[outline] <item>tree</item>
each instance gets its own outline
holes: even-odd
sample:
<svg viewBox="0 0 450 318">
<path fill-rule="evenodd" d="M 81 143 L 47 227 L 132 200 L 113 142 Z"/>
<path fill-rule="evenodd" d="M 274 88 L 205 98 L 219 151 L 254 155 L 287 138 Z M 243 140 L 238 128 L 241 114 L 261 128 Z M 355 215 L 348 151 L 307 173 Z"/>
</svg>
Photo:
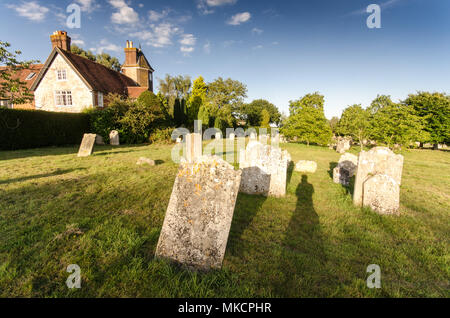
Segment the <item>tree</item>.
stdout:
<svg viewBox="0 0 450 318">
<path fill-rule="evenodd" d="M 27 69 L 32 64 L 40 61 L 19 61 L 17 56 L 21 54 L 21 51 L 17 50 L 14 52 L 9 52 L 8 49 L 11 46 L 10 43 L 0 41 L 0 65 L 5 65 L 6 67 L 0 71 L 0 98 L 9 100 L 13 104 L 22 104 L 33 101 L 34 96 L 28 89 L 25 82 L 22 81 L 18 78 L 14 78 L 16 73 L 24 69 Z"/>
<path fill-rule="evenodd" d="M 367 139 L 369 135 L 369 112 L 361 107 L 361 105 L 355 105 L 347 107 L 344 111 L 338 124 L 337 131 L 339 134 L 344 135 L 351 136 L 353 139 L 358 141 L 362 151 L 363 149 L 363 140 Z"/>
<path fill-rule="evenodd" d="M 308 146 L 311 143 L 316 143 L 322 145 L 327 144 L 331 138 L 332 133 L 326 118 L 325 117 L 323 107 L 324 101 L 324 97 L 318 93 L 304 95 L 304 97 L 296 101 L 290 101 L 290 115 L 285 124 L 280 131 L 287 137 L 297 137 L 299 141 L 306 142 Z"/>
<path fill-rule="evenodd" d="M 268 101 L 263 99 L 259 99 L 251 102 L 251 103 L 243 105 L 240 111 L 240 115 L 241 119 L 245 120 L 249 126 L 260 126 L 262 119 L 262 113 L 263 109 L 267 110 L 269 114 L 270 118 L 269 122 L 278 125 L 281 123 L 281 115 L 277 107 Z"/>
<path fill-rule="evenodd" d="M 121 70 L 121 65 L 118 59 L 106 53 L 100 53 L 96 55 L 90 51 L 86 51 L 74 44 L 72 45 L 71 46 L 71 51 L 72 53 L 83 57 L 103 65 L 109 68 L 118 72 L 122 71 Z"/>
<path fill-rule="evenodd" d="M 333 134 L 335 135 L 338 134 L 337 127 L 338 129 L 339 118 L 337 116 L 333 116 L 329 121 L 330 129 L 331 129 Z"/>
<path fill-rule="evenodd" d="M 167 73 L 164 79 L 159 79 L 159 91 L 167 100 L 168 109 L 169 113 L 173 118 L 174 114 L 174 110 L 176 99 L 182 100 L 182 99 L 186 100 L 189 98 L 191 85 L 191 80 L 189 76 L 178 76 L 174 77 L 168 74 Z"/>
<path fill-rule="evenodd" d="M 207 87 L 202 76 L 200 76 L 193 82 L 192 92 L 189 98 L 187 105 L 187 111 L 188 115 L 189 125 L 192 125 L 194 121 L 198 118 L 200 109 L 204 104 L 206 100 Z"/>
<path fill-rule="evenodd" d="M 427 132 L 423 130 L 425 122 L 423 118 L 419 117 L 412 106 L 392 103 L 378 109 L 370 118 L 370 136 L 378 142 L 385 143 L 389 148 L 395 144 L 404 145 L 408 146 L 412 142 L 425 140 L 430 137 Z"/>
<path fill-rule="evenodd" d="M 270 114 L 267 109 L 263 109 L 261 113 L 262 121 L 260 126 L 263 128 L 269 128 L 270 126 Z"/>
<path fill-rule="evenodd" d="M 424 130 L 429 133 L 429 140 L 425 140 L 434 144 L 450 142 L 450 96 L 440 93 L 419 92 L 416 94 L 410 94 L 408 98 L 403 102 L 407 105 L 413 107 L 419 117 L 424 118 L 425 124 Z"/>
</svg>

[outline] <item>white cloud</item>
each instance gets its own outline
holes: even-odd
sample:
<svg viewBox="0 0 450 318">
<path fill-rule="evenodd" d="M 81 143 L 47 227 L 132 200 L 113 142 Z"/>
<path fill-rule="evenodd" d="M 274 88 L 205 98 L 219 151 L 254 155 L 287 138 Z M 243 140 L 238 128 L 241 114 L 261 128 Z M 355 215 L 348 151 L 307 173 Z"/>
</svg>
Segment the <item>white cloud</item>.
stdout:
<svg viewBox="0 0 450 318">
<path fill-rule="evenodd" d="M 187 54 L 187 53 L 191 53 L 195 50 L 194 49 L 193 47 L 189 47 L 181 46 L 180 49 L 180 51 Z"/>
<path fill-rule="evenodd" d="M 248 12 L 242 12 L 244 13 L 239 13 L 231 17 L 227 22 L 227 24 L 232 25 L 239 25 L 246 22 L 250 20 L 251 16 L 252 15 Z"/>
<path fill-rule="evenodd" d="M 193 34 L 183 34 L 182 39 L 180 41 L 181 44 L 187 46 L 194 46 L 196 42 L 196 39 Z"/>
<path fill-rule="evenodd" d="M 238 1 L 236 0 L 198 0 L 197 3 L 197 9 L 203 14 L 210 14 L 214 13 L 214 10 L 210 8 L 212 8 L 227 5 L 233 5 Z"/>
<path fill-rule="evenodd" d="M 118 10 L 117 12 L 113 13 L 111 17 L 111 21 L 116 24 L 134 24 L 138 22 L 139 21 L 139 17 L 136 11 L 131 7 L 126 4 L 124 0 L 109 0 L 109 2 L 114 8 Z"/>
<path fill-rule="evenodd" d="M 71 34 L 71 37 L 72 39 L 71 43 L 76 45 L 82 47 L 85 45 L 85 41 L 81 39 L 79 34 Z"/>
<path fill-rule="evenodd" d="M 204 45 L 203 47 L 203 51 L 207 54 L 210 54 L 211 52 L 211 44 L 208 40 Z"/>
<path fill-rule="evenodd" d="M 258 45 L 252 48 L 255 50 L 261 49 L 264 47 L 262 45 Z"/>
<path fill-rule="evenodd" d="M 123 48 L 119 46 L 109 42 L 108 40 L 104 39 L 102 39 L 97 47 L 89 49 L 92 51 L 100 54 L 104 52 L 105 51 L 115 52 L 118 53 L 122 51 L 123 49 Z"/>
<path fill-rule="evenodd" d="M 81 11 L 90 13 L 96 9 L 100 7 L 100 5 L 96 3 L 96 0 L 77 0 L 75 1 L 81 5 Z"/>
<path fill-rule="evenodd" d="M 379 4 L 381 8 L 382 9 L 386 9 L 391 7 L 403 0 L 388 0 Z M 364 7 L 364 8 L 353 11 L 347 14 L 346 16 L 359 15 L 363 15 L 367 13 L 366 9 L 368 8 L 366 7 Z"/>
<path fill-rule="evenodd" d="M 39 5 L 38 2 L 34 1 L 27 2 L 23 1 L 20 5 L 12 5 L 8 4 L 7 7 L 16 11 L 19 15 L 20 16 L 24 17 L 32 21 L 37 21 L 37 22 L 41 21 L 45 19 L 46 15 L 49 11 L 50 10 L 46 7 Z"/>
<path fill-rule="evenodd" d="M 182 31 L 179 28 L 170 23 L 162 23 L 158 25 L 152 25 L 145 30 L 137 32 L 131 34 L 131 36 L 135 37 L 143 41 L 150 46 L 159 48 L 166 47 L 173 44 L 172 39 L 173 36 L 178 34 Z"/>
<path fill-rule="evenodd" d="M 252 29 L 252 33 L 259 35 L 263 33 L 264 31 L 261 29 L 255 27 L 255 28 Z"/>
<path fill-rule="evenodd" d="M 159 12 L 152 10 L 149 11 L 149 20 L 152 22 L 156 22 L 162 19 L 167 17 L 170 11 L 169 9 L 166 9 L 161 12 Z"/>
</svg>

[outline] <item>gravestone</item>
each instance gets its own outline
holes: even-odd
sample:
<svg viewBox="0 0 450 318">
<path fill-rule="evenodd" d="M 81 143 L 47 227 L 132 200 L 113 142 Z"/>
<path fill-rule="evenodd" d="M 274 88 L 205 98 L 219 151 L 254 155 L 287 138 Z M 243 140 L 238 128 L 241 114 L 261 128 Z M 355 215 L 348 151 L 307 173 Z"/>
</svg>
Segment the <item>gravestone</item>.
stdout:
<svg viewBox="0 0 450 318">
<path fill-rule="evenodd" d="M 241 149 L 240 154 L 240 169 L 242 169 L 242 177 L 241 181 L 240 192 L 251 194 L 258 194 L 268 196 L 283 197 L 286 193 L 286 187 L 287 171 L 290 161 L 290 154 L 286 151 L 282 151 L 280 148 L 262 144 L 256 141 L 250 141 L 246 149 Z"/>
<path fill-rule="evenodd" d="M 350 178 L 354 176 L 355 174 L 358 162 L 358 157 L 354 155 L 349 153 L 344 153 L 346 154 L 342 155 L 337 166 L 333 170 L 333 181 L 336 183 L 341 184 L 345 186 L 348 186 L 350 182 Z"/>
<path fill-rule="evenodd" d="M 86 157 L 91 155 L 93 151 L 93 149 L 95 142 L 96 138 L 96 134 L 84 134 L 79 150 L 78 155 L 78 157 Z"/>
<path fill-rule="evenodd" d="M 95 143 L 97 145 L 105 145 L 104 141 L 102 137 L 102 136 L 97 134 L 96 136 Z"/>
<path fill-rule="evenodd" d="M 186 161 L 191 163 L 202 156 L 202 135 L 198 133 L 193 133 L 185 136 L 186 154 Z"/>
<path fill-rule="evenodd" d="M 119 134 L 117 130 L 112 130 L 109 135 L 110 141 L 110 145 L 114 146 L 118 146 L 120 145 L 119 138 Z"/>
<path fill-rule="evenodd" d="M 301 160 L 297 162 L 295 166 L 295 171 L 300 172 L 304 172 L 315 173 L 317 169 L 317 163 L 313 161 L 311 161 Z"/>
<path fill-rule="evenodd" d="M 229 139 L 234 140 L 235 138 L 235 134 L 234 133 L 230 133 L 229 135 Z"/>
<path fill-rule="evenodd" d="M 336 149 L 337 152 L 342 154 L 344 153 L 351 148 L 351 140 L 348 138 L 338 138 L 337 142 Z"/>
<path fill-rule="evenodd" d="M 364 183 L 363 206 L 367 206 L 380 214 L 397 214 L 399 209 L 400 186 L 393 178 L 387 175 L 382 174 L 378 174 L 371 177 Z"/>
<path fill-rule="evenodd" d="M 356 176 L 353 200 L 355 205 L 361 206 L 363 203 L 365 183 L 372 177 L 378 175 L 385 175 L 391 177 L 400 187 L 404 159 L 402 155 L 395 155 L 389 148 L 383 147 L 376 147 L 367 152 L 363 150 L 359 155 Z"/>
<path fill-rule="evenodd" d="M 151 159 L 144 157 L 140 157 L 137 162 L 136 164 L 139 165 L 147 164 L 151 166 L 155 166 L 155 161 Z"/>
<path fill-rule="evenodd" d="M 241 171 L 237 171 L 229 164 L 217 156 L 202 156 L 193 163 L 182 163 L 179 168 L 170 199 L 156 251 L 156 257 L 166 258 L 196 269 L 205 270 L 221 268 L 225 252 L 241 178 Z"/>
</svg>

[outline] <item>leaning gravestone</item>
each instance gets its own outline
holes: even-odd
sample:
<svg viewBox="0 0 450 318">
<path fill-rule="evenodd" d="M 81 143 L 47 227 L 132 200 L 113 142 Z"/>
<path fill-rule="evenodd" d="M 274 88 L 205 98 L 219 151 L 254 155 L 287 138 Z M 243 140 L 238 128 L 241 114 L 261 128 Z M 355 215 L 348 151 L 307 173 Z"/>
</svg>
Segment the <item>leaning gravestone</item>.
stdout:
<svg viewBox="0 0 450 318">
<path fill-rule="evenodd" d="M 349 153 L 344 153 L 346 154 L 342 155 L 337 166 L 333 170 L 333 181 L 336 183 L 341 184 L 345 186 L 348 186 L 350 182 L 350 178 L 354 176 L 355 174 L 358 162 L 358 157 L 354 155 Z"/>
<path fill-rule="evenodd" d="M 181 163 L 173 188 L 156 251 L 156 257 L 169 259 L 196 269 L 204 270 L 221 268 L 225 252 L 241 178 L 241 171 L 237 171 L 229 164 L 217 156 L 202 156 L 193 163 Z"/>
<path fill-rule="evenodd" d="M 86 157 L 91 155 L 93 150 L 94 145 L 96 140 L 96 134 L 84 134 L 81 145 L 80 146 L 78 154 L 78 157 Z"/>
<path fill-rule="evenodd" d="M 382 178 L 378 177 L 368 183 L 367 182 L 378 175 L 384 175 L 391 178 L 399 188 L 391 192 L 393 197 L 386 201 L 386 207 L 381 206 L 377 211 L 383 213 L 380 211 L 388 210 L 391 205 L 389 202 L 394 202 L 399 201 L 399 189 L 401 183 L 401 179 L 404 159 L 402 155 L 395 155 L 389 148 L 383 147 L 376 147 L 367 152 L 363 151 L 359 154 L 356 176 L 353 200 L 355 205 L 361 206 L 363 204 L 369 206 L 375 206 L 369 201 L 375 196 L 372 194 L 368 197 L 364 198 L 366 191 L 366 182 L 368 188 L 376 189 L 376 182 L 386 181 L 386 178 Z M 379 183 L 380 192 L 380 198 L 385 195 L 382 189 L 393 187 L 389 184 Z M 383 204 L 383 200 L 378 200 L 379 204 Z M 370 193 L 372 193 L 377 190 L 371 190 Z"/>
<path fill-rule="evenodd" d="M 240 150 L 240 169 L 242 169 L 242 176 L 240 192 L 251 194 L 259 194 L 268 196 L 283 197 L 286 193 L 286 187 L 287 171 L 291 158 L 287 151 L 282 151 L 280 148 L 262 144 L 256 141 L 250 141 L 246 149 Z"/>
<path fill-rule="evenodd" d="M 121 145 L 120 144 L 119 139 L 119 132 L 116 130 L 112 130 L 109 135 L 110 141 L 110 145 L 117 146 Z"/>
</svg>

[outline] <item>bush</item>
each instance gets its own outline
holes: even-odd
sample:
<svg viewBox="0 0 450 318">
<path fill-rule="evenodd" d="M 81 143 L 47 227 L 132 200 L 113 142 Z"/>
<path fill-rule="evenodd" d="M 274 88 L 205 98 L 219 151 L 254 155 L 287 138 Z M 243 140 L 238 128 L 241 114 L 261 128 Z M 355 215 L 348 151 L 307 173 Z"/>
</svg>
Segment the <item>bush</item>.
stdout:
<svg viewBox="0 0 450 318">
<path fill-rule="evenodd" d="M 90 132 L 89 120 L 89 116 L 86 114 L 62 113 L 31 110 L 20 110 L 0 108 L 0 150 L 10 150 L 32 148 L 51 146 L 57 146 L 73 144 L 80 144 L 84 133 Z"/>
<path fill-rule="evenodd" d="M 168 144 L 173 143 L 172 136 L 172 132 L 173 132 L 175 128 L 171 127 L 172 128 L 158 129 L 157 129 L 150 135 L 149 140 L 152 143 L 157 143 Z"/>
</svg>

